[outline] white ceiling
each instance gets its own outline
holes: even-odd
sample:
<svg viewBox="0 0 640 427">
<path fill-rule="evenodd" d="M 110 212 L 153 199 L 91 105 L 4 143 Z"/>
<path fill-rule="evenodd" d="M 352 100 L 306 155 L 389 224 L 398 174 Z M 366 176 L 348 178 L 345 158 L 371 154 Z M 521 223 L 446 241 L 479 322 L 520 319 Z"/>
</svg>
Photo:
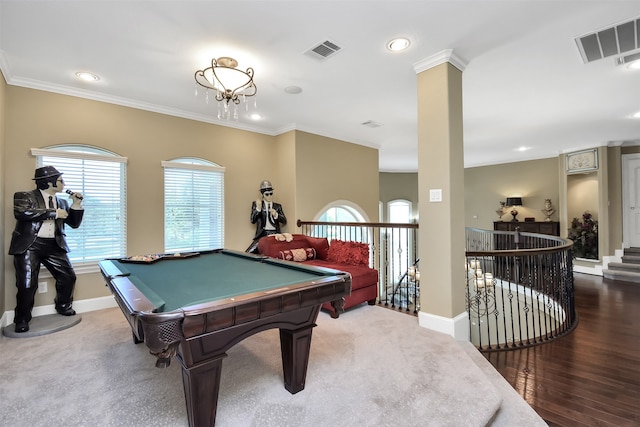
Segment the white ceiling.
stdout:
<svg viewBox="0 0 640 427">
<path fill-rule="evenodd" d="M 640 1 L 617 0 L 601 1 L 560 0 L 480 1 L 363 1 L 263 0 L 203 1 L 56 1 L 0 0 L 0 67 L 9 84 L 74 95 L 275 135 L 293 128 L 380 149 L 380 171 L 417 171 L 416 65 L 448 49 L 465 62 L 463 77 L 465 167 L 553 157 L 561 153 L 603 145 L 640 144 L 640 120 L 631 117 L 640 111 L 640 71 L 614 65 L 613 57 L 584 64 L 574 38 L 640 16 Z M 238 60 L 240 68 L 254 67 L 258 108 L 264 119 L 256 123 L 241 115 L 238 122 L 217 120 L 215 107 L 195 94 L 194 71 L 208 66 L 212 57 L 231 56 Z M 303 53 L 327 39 L 340 45 L 342 51 L 320 63 Z M 407 51 L 393 54 L 385 49 L 385 42 L 398 35 L 408 36 L 413 42 Z M 77 70 L 97 73 L 102 80 L 91 85 L 74 77 Z M 297 95 L 286 94 L 283 89 L 294 84 L 304 89 Z M 370 119 L 383 125 L 376 128 L 361 125 Z"/>
</svg>

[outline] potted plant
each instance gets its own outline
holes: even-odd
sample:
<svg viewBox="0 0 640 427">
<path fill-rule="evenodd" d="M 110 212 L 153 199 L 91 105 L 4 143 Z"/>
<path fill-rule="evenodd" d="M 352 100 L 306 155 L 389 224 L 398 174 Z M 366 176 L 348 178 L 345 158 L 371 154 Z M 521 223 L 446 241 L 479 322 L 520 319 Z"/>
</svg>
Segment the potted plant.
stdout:
<svg viewBox="0 0 640 427">
<path fill-rule="evenodd" d="M 570 229 L 569 228 L 568 238 L 573 240 L 573 254 L 574 258 L 598 259 L 598 221 L 593 219 L 592 214 L 587 211 L 582 214 L 582 221 L 577 218 L 573 218 Z"/>
</svg>

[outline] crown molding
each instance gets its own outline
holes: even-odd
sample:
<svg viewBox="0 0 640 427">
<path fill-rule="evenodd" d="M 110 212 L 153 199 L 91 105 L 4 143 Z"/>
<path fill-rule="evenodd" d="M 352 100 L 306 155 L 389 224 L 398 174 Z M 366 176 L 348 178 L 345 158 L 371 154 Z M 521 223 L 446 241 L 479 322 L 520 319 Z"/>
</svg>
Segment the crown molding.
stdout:
<svg viewBox="0 0 640 427">
<path fill-rule="evenodd" d="M 414 63 L 414 69 L 417 74 L 444 63 L 450 63 L 461 71 L 464 71 L 469 62 L 454 53 L 453 49 L 446 49 L 420 61 Z"/>
</svg>

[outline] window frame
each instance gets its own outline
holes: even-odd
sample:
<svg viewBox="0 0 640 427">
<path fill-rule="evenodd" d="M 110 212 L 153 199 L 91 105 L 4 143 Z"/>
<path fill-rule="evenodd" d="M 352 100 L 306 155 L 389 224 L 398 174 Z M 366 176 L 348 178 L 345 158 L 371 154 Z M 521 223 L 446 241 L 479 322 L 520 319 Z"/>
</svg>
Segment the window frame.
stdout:
<svg viewBox="0 0 640 427">
<path fill-rule="evenodd" d="M 209 172 L 219 174 L 215 179 L 220 180 L 219 195 L 215 195 L 210 202 L 219 201 L 221 206 L 216 207 L 214 212 L 208 214 L 214 216 L 218 215 L 219 229 L 218 235 L 220 248 L 224 247 L 225 235 L 225 219 L 224 212 L 225 206 L 224 202 L 225 178 L 225 174 L 226 168 L 208 160 L 195 157 L 180 157 L 167 161 L 162 161 L 164 190 L 163 217 L 164 233 L 163 242 L 163 246 L 165 253 L 194 251 L 210 249 L 217 249 L 212 247 L 199 247 L 192 245 L 190 249 L 173 247 L 167 247 L 168 241 L 167 233 L 173 226 L 167 222 L 167 196 L 167 170 L 172 169 L 179 169 L 189 171 Z"/>
<path fill-rule="evenodd" d="M 120 243 L 122 251 L 122 256 L 126 256 L 127 246 L 127 212 L 126 208 L 127 204 L 126 196 L 127 182 L 127 170 L 128 158 L 124 157 L 105 149 L 89 145 L 79 144 L 62 144 L 43 148 L 31 148 L 30 153 L 36 159 L 36 167 L 42 166 L 46 163 L 43 159 L 54 157 L 66 159 L 71 159 L 95 161 L 101 161 L 122 164 L 120 172 L 121 180 L 118 192 L 121 196 L 119 216 L 122 217 L 120 227 L 121 235 L 123 240 Z M 72 254 L 70 258 L 76 274 L 84 274 L 99 272 L 98 264 L 102 259 L 87 261 L 74 261 Z M 73 242 L 73 229 L 67 230 L 67 241 Z M 47 278 L 51 277 L 47 269 L 41 271 L 40 278 Z M 58 193 L 58 197 L 65 198 L 69 196 L 64 193 Z M 82 172 L 83 181 L 86 173 Z"/>
</svg>

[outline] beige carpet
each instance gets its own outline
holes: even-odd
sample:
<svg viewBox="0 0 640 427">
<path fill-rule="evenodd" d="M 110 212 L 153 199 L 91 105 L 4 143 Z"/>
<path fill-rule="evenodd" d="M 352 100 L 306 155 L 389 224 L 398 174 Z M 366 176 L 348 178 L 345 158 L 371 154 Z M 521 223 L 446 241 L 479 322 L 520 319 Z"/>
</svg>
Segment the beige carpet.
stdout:
<svg viewBox="0 0 640 427">
<path fill-rule="evenodd" d="M 276 330 L 265 331 L 234 346 L 224 361 L 216 426 L 229 426 L 527 426 L 546 425 L 475 349 L 448 336 L 420 328 L 415 317 L 374 306 L 363 306 L 349 311 L 336 320 L 321 312 L 314 330 L 305 390 L 293 396 L 283 386 L 278 334 Z M 186 415 L 179 362 L 164 370 L 157 369 L 145 346 L 132 344 L 130 328 L 118 308 L 83 313 L 82 322 L 72 328 L 49 335 L 31 338 L 0 338 L 0 424 L 8 426 L 187 426 Z"/>
</svg>

